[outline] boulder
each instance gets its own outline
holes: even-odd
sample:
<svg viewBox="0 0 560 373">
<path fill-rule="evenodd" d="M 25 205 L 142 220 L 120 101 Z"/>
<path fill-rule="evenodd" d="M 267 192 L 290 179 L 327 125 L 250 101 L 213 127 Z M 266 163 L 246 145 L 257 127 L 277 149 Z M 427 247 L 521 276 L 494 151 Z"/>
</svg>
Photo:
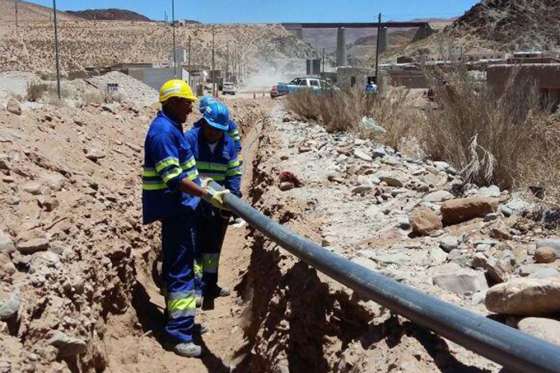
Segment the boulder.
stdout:
<svg viewBox="0 0 560 373">
<path fill-rule="evenodd" d="M 501 192 L 498 186 L 494 185 L 480 188 L 477 192 L 477 195 L 481 197 L 492 197 L 496 198 L 501 196 Z"/>
<path fill-rule="evenodd" d="M 454 293 L 462 297 L 471 295 L 486 290 L 488 287 L 484 273 L 471 270 L 460 270 L 459 272 L 450 274 L 444 274 L 433 277 L 433 284 L 441 288 Z"/>
<path fill-rule="evenodd" d="M 510 233 L 508 228 L 503 224 L 499 224 L 494 227 L 491 228 L 490 233 L 490 237 L 500 240 L 510 240 L 512 239 L 512 235 Z"/>
<path fill-rule="evenodd" d="M 359 149 L 354 149 L 353 153 L 356 158 L 366 161 L 370 162 L 373 161 L 373 158 L 369 155 L 363 151 Z"/>
<path fill-rule="evenodd" d="M 513 272 L 513 266 L 515 262 L 512 254 L 507 254 L 498 259 L 493 256 L 488 257 L 482 253 L 478 253 L 473 257 L 472 264 L 473 267 L 483 269 L 491 282 L 496 283 L 502 283 L 508 280 Z"/>
<path fill-rule="evenodd" d="M 281 182 L 279 185 L 279 189 L 282 191 L 287 191 L 292 189 L 296 186 L 291 182 Z"/>
<path fill-rule="evenodd" d="M 551 319 L 543 318 L 530 317 L 522 319 L 518 324 L 518 327 L 521 331 L 550 342 L 554 344 L 560 345 L 560 321 Z"/>
<path fill-rule="evenodd" d="M 428 235 L 433 232 L 443 228 L 442 221 L 440 217 L 434 213 L 431 209 L 424 207 L 418 207 L 412 211 L 410 218 L 412 229 L 413 234 L 417 235 L 422 236 Z"/>
<path fill-rule="evenodd" d="M 18 251 L 22 254 L 32 254 L 36 252 L 42 251 L 46 251 L 49 247 L 49 240 L 45 238 L 36 238 L 17 243 L 17 247 Z"/>
<path fill-rule="evenodd" d="M 485 300 L 486 307 L 489 311 L 501 314 L 506 314 L 524 316 L 534 316 L 545 315 L 560 312 L 560 278 L 538 279 L 518 278 L 494 286 L 488 290 Z"/>
<path fill-rule="evenodd" d="M 352 194 L 356 194 L 363 195 L 368 193 L 372 191 L 374 187 L 365 185 L 361 185 L 356 187 L 351 191 Z"/>
<path fill-rule="evenodd" d="M 445 236 L 440 239 L 439 244 L 442 249 L 446 252 L 449 253 L 459 247 L 459 240 L 457 237 L 453 236 Z"/>
<path fill-rule="evenodd" d="M 86 352 L 87 344 L 83 339 L 69 336 L 64 333 L 60 331 L 55 331 L 50 338 L 47 343 L 54 346 L 58 349 L 60 355 L 64 357 L 70 357 L 78 355 Z"/>
<path fill-rule="evenodd" d="M 545 246 L 544 247 L 540 247 L 536 249 L 534 256 L 534 259 L 536 263 L 550 263 L 555 262 L 557 258 L 556 251 L 552 248 Z"/>
<path fill-rule="evenodd" d="M 376 175 L 381 181 L 386 183 L 389 186 L 398 188 L 402 188 L 405 184 L 404 179 L 400 174 L 388 172 L 384 172 L 377 175 Z"/>
<path fill-rule="evenodd" d="M 0 253 L 6 253 L 8 254 L 16 250 L 13 242 L 11 238 L 6 234 L 4 232 L 0 231 Z"/>
<path fill-rule="evenodd" d="M 6 321 L 12 318 L 18 314 L 20 306 L 21 301 L 20 300 L 20 296 L 18 291 L 15 291 L 10 294 L 4 299 L 0 299 L 0 320 Z"/>
<path fill-rule="evenodd" d="M 33 181 L 31 181 L 24 184 L 23 183 L 22 189 L 27 192 L 33 195 L 40 195 L 42 192 L 42 184 L 39 182 Z"/>
<path fill-rule="evenodd" d="M 96 162 L 101 159 L 105 158 L 106 156 L 104 152 L 98 149 L 88 148 L 84 149 L 83 150 L 85 154 L 86 158 L 94 162 Z"/>
<path fill-rule="evenodd" d="M 470 197 L 472 198 L 455 199 L 444 202 L 441 207 L 441 211 L 444 225 L 458 224 L 472 219 L 486 216 L 488 214 L 496 211 L 498 205 L 498 201 L 494 199 L 481 197 Z"/>
<path fill-rule="evenodd" d="M 423 200 L 427 202 L 437 203 L 446 201 L 454 198 L 454 196 L 450 193 L 447 191 L 442 191 L 444 190 L 440 191 L 437 191 L 429 194 L 424 197 Z"/>
<path fill-rule="evenodd" d="M 22 110 L 20 105 L 18 101 L 16 99 L 12 98 L 11 97 L 8 101 L 6 108 L 7 111 L 11 113 L 16 115 L 20 115 L 22 114 Z"/>
<path fill-rule="evenodd" d="M 546 268 L 541 268 L 529 274 L 529 278 L 541 279 L 552 278 L 557 277 L 555 278 L 560 278 L 560 273 L 557 269 L 549 267 L 544 267 Z"/>
<path fill-rule="evenodd" d="M 545 239 L 536 241 L 536 245 L 537 249 L 543 247 L 548 247 L 554 249 L 557 257 L 560 257 L 560 238 L 551 238 L 549 239 Z"/>
</svg>

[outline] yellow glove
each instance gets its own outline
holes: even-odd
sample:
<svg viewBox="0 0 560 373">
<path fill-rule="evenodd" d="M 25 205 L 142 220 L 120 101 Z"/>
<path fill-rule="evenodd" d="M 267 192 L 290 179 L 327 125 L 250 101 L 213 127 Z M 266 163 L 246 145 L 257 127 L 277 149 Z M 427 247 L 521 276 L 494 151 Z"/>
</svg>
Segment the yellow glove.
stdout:
<svg viewBox="0 0 560 373">
<path fill-rule="evenodd" d="M 206 199 L 207 201 L 215 207 L 222 210 L 226 210 L 229 211 L 229 210 L 226 206 L 225 208 L 223 197 L 224 199 L 224 195 L 228 194 L 231 192 L 228 190 L 220 191 L 216 191 L 209 188 L 208 190 L 210 195 L 208 199 Z"/>
</svg>

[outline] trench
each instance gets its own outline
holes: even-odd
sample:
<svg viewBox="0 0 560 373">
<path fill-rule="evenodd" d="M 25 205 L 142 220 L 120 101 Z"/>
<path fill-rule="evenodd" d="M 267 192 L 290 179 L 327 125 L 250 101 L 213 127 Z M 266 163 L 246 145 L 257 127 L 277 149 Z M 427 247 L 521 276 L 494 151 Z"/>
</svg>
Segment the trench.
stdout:
<svg viewBox="0 0 560 373">
<path fill-rule="evenodd" d="M 228 232 L 220 272 L 221 281 L 234 290 L 232 297 L 217 301 L 216 308 L 210 312 L 204 312 L 198 320 L 210 327 L 209 333 L 198 340 L 204 349 L 203 359 L 184 359 L 165 349 L 162 343 L 160 331 L 163 325 L 163 299 L 159 293 L 152 274 L 158 250 L 158 229 L 150 228 L 144 232 L 150 238 L 151 246 L 138 251 L 135 259 L 136 276 L 131 295 L 131 307 L 123 315 L 109 315 L 107 322 L 107 330 L 102 341 L 109 372 L 132 371 L 174 372 L 178 370 L 196 372 L 366 372 L 398 370 L 403 360 L 421 361 L 428 371 L 457 372 L 486 372 L 455 359 L 449 342 L 429 331 L 393 314 L 387 309 L 363 300 L 359 295 L 335 283 L 268 240 L 250 226 L 241 230 Z M 246 170 L 244 184 L 244 198 L 268 216 L 298 231 L 302 227 L 312 230 L 316 223 L 307 221 L 303 210 L 275 202 L 271 195 L 275 193 L 275 167 L 267 164 L 268 155 L 275 151 L 274 132 L 269 128 L 274 115 L 268 115 L 247 125 L 244 135 L 244 154 Z"/>
</svg>

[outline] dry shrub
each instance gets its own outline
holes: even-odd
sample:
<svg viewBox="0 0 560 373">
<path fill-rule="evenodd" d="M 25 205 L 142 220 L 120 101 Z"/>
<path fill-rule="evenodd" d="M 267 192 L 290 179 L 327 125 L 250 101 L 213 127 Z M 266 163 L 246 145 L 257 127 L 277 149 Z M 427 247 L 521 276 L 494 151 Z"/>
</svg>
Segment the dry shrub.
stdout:
<svg viewBox="0 0 560 373">
<path fill-rule="evenodd" d="M 314 93 L 309 90 L 302 90 L 287 96 L 287 108 L 304 119 L 315 120 L 324 126 L 328 132 L 353 131 L 364 137 L 375 137 L 382 142 L 395 148 L 399 147 L 400 140 L 408 135 L 411 129 L 418 121 L 418 111 L 402 108 L 407 99 L 409 92 L 403 89 L 392 90 L 386 96 L 376 95 L 368 95 L 360 89 L 350 89 L 352 90 L 326 92 L 321 94 Z M 360 127 L 360 123 L 363 117 L 371 117 L 382 127 L 387 131 L 382 135 Z"/>
<path fill-rule="evenodd" d="M 45 83 L 39 82 L 30 82 L 27 86 L 26 98 L 28 101 L 37 102 L 43 97 L 44 93 L 48 91 L 49 87 L 49 85 Z"/>
<path fill-rule="evenodd" d="M 546 160 L 551 163 L 558 156 L 560 144 L 559 140 L 551 140 L 551 133 L 558 135 L 558 128 L 544 124 L 550 114 L 544 109 L 534 85 L 515 76 L 511 77 L 502 94 L 498 95 L 484 82 L 479 82 L 470 77 L 466 69 L 460 66 L 456 71 L 445 73 L 433 70 L 427 72 L 433 83 L 433 88 L 437 105 L 426 112 L 426 121 L 423 127 L 422 145 L 427 155 L 434 160 L 445 160 L 461 170 L 463 177 L 468 181 L 482 185 L 495 184 L 505 189 L 538 181 L 538 177 L 533 171 Z"/>
</svg>

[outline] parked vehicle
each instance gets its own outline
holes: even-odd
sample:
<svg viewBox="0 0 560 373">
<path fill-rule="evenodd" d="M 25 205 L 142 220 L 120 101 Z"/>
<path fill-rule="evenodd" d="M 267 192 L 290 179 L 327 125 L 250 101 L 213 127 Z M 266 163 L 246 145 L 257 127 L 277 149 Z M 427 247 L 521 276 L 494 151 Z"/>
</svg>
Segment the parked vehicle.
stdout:
<svg viewBox="0 0 560 373">
<path fill-rule="evenodd" d="M 296 78 L 288 83 L 279 83 L 272 87 L 270 95 L 273 98 L 289 94 L 298 91 L 302 89 L 309 89 L 315 92 L 320 94 L 322 92 L 327 91 L 338 90 L 338 88 L 332 85 L 332 84 L 325 80 L 317 78 Z"/>
<path fill-rule="evenodd" d="M 225 95 L 229 94 L 234 95 L 236 94 L 236 91 L 234 83 L 230 82 L 225 82 L 223 83 L 222 94 Z"/>
</svg>

